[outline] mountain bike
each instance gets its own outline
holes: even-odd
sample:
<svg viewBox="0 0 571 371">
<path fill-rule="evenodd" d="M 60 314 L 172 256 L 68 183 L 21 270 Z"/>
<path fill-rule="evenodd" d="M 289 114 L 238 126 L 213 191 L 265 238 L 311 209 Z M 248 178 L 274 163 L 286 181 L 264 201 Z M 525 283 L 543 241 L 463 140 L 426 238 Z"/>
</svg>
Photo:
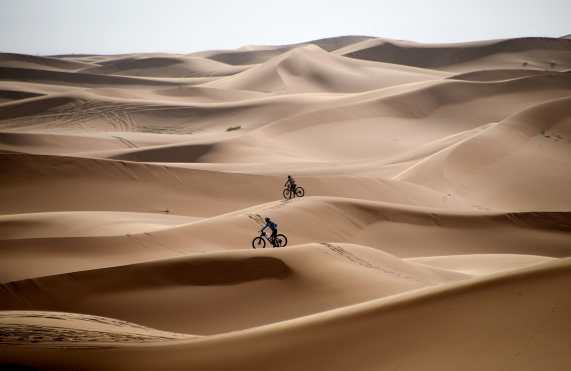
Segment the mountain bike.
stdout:
<svg viewBox="0 0 571 371">
<path fill-rule="evenodd" d="M 282 234 L 277 234 L 274 240 L 272 242 L 271 235 L 269 238 L 265 232 L 261 232 L 260 236 L 254 238 L 252 242 L 252 246 L 254 249 L 259 248 L 266 248 L 266 241 L 270 243 L 274 248 L 279 247 L 285 247 L 287 244 L 287 237 Z"/>
<path fill-rule="evenodd" d="M 286 199 L 291 199 L 295 197 L 303 197 L 305 193 L 303 187 L 299 186 L 296 186 L 294 191 L 292 193 L 292 189 L 288 187 L 286 187 L 283 191 L 283 197 Z"/>
</svg>

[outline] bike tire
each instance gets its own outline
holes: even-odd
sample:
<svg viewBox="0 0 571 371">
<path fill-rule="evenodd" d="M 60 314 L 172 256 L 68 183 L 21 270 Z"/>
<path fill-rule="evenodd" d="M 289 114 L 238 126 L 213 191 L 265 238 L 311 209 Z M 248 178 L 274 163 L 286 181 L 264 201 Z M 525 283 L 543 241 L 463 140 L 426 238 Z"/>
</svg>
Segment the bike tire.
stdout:
<svg viewBox="0 0 571 371">
<path fill-rule="evenodd" d="M 266 241 L 261 237 L 255 237 L 252 242 L 252 246 L 254 249 L 259 248 L 265 248 L 266 244 Z"/>
<path fill-rule="evenodd" d="M 296 198 L 297 197 L 303 197 L 305 193 L 304 189 L 302 188 L 304 187 L 297 187 L 295 191 Z"/>
<path fill-rule="evenodd" d="M 285 200 L 291 199 L 293 195 L 292 196 L 292 192 L 288 189 L 287 188 L 283 190 L 283 195 L 284 199 L 287 199 Z"/>
<path fill-rule="evenodd" d="M 284 247 L 286 246 L 288 241 L 286 236 L 282 234 L 279 234 L 275 236 L 276 245 L 278 245 L 273 247 Z"/>
</svg>

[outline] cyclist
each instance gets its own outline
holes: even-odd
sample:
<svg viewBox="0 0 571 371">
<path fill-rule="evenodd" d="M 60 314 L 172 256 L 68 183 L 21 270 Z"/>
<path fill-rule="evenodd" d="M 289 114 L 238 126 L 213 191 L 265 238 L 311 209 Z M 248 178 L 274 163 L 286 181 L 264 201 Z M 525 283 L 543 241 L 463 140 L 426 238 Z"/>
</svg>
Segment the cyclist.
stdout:
<svg viewBox="0 0 571 371">
<path fill-rule="evenodd" d="M 271 235 L 269 239 L 271 243 L 275 246 L 275 239 L 278 231 L 277 228 L 277 224 L 272 221 L 269 217 L 266 217 L 265 220 L 266 223 L 260 231 L 262 233 L 264 233 L 265 229 L 269 228 L 271 231 Z"/>
<path fill-rule="evenodd" d="M 292 193 L 295 193 L 296 187 L 297 187 L 294 178 L 290 175 L 289 174 L 286 183 L 285 182 L 284 187 L 288 188 Z"/>
</svg>

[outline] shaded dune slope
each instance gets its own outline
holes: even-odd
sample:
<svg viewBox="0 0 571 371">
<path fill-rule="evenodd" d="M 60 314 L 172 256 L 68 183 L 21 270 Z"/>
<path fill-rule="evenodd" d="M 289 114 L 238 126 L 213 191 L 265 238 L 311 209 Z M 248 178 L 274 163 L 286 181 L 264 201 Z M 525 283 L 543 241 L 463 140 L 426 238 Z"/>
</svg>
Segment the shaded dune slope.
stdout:
<svg viewBox="0 0 571 371">
<path fill-rule="evenodd" d="M 571 306 L 569 297 L 560 295 L 561 289 L 571 284 L 570 264 L 568 260 L 523 270 L 515 274 L 498 275 L 477 282 L 463 282 L 446 287 L 428 288 L 423 291 L 391 297 L 281 323 L 239 332 L 155 347 L 124 347 L 119 350 L 103 352 L 104 356 L 83 350 L 66 351 L 66 357 L 59 349 L 33 350 L 22 348 L 16 349 L 3 359 L 43 368 L 69 370 L 79 367 L 87 369 L 120 369 L 126 362 L 140 369 L 157 369 L 146 360 L 157 357 L 165 360 L 163 365 L 173 370 L 196 368 L 203 370 L 218 370 L 220 356 L 225 358 L 225 369 L 255 368 L 261 364 L 268 370 L 285 370 L 289 369 L 368 370 L 373 363 L 388 368 L 440 370 L 456 370 L 459 364 L 466 370 L 497 369 L 498 364 L 509 369 L 536 370 L 538 366 L 561 371 L 570 362 L 566 336 L 570 330 L 566 315 Z M 450 363 L 434 365 L 433 357 L 449 359 Z M 474 363 L 473 356 L 475 352 L 485 354 Z M 436 336 L 444 332 L 448 336 Z M 490 307 L 491 300 L 497 304 Z M 402 357 L 403 352 L 410 356 Z"/>
<path fill-rule="evenodd" d="M 205 57 L 213 60 L 232 65 L 249 65 L 262 63 L 291 49 L 308 45 L 315 45 L 327 51 L 331 51 L 369 39 L 371 37 L 363 36 L 343 36 L 316 40 L 305 43 L 294 44 L 281 46 L 267 46 L 251 47 L 240 50 L 201 52 L 192 54 L 195 55 Z"/>
<path fill-rule="evenodd" d="M 179 56 L 175 57 L 171 56 L 151 56 L 149 57 L 128 57 L 109 60 L 98 63 L 98 66 L 82 70 L 82 72 L 106 75 L 118 75 L 148 77 L 198 77 L 221 76 L 231 75 L 243 71 L 245 68 L 227 65 L 223 63 L 203 58 Z"/>
<path fill-rule="evenodd" d="M 429 186 L 439 191 L 450 192 L 487 204 L 507 208 L 567 210 L 571 207 L 571 199 L 566 198 L 566 186 L 571 180 L 567 171 L 571 160 L 571 98 L 560 98 L 540 104 L 513 115 L 473 137 L 438 153 L 401 173 L 397 178 Z M 530 179 L 542 179 L 541 184 L 537 184 Z"/>
<path fill-rule="evenodd" d="M 316 46 L 311 45 L 294 49 L 237 75 L 214 81 L 203 85 L 208 86 L 228 89 L 249 90 L 272 92 L 286 92 L 290 93 L 299 92 L 335 92 L 342 93 L 363 91 L 377 89 L 400 84 L 442 78 L 445 74 L 434 71 L 411 68 L 393 65 L 385 65 L 350 59 L 328 53 Z"/>
<path fill-rule="evenodd" d="M 464 278 L 463 274 L 453 273 L 405 262 L 382 252 L 358 246 L 328 244 L 303 246 L 288 249 L 266 250 L 261 254 L 256 251 L 240 251 L 211 254 L 82 272 L 9 283 L 2 287 L 2 309 L 19 308 L 41 310 L 72 311 L 121 318 L 158 328 L 195 334 L 210 334 L 252 327 L 301 316 L 421 287 Z M 339 278 L 335 285 L 330 285 L 330 276 Z M 243 299 L 240 304 L 235 301 L 236 295 Z M 312 268 L 318 261 L 320 266 L 319 270 Z M 211 309 L 214 305 L 219 309 L 215 313 Z M 133 304 L 141 310 L 133 311 Z M 184 307 L 184 315 L 179 314 Z"/>
<path fill-rule="evenodd" d="M 90 63 L 83 63 L 75 61 L 69 61 L 64 59 L 53 57 L 44 57 L 11 53 L 0 53 L 0 67 L 26 68 L 43 70 L 66 71 L 77 71 L 84 68 L 90 67 Z"/>
<path fill-rule="evenodd" d="M 496 40 L 486 42 L 480 42 L 445 45 L 402 43 L 380 39 L 366 41 L 338 50 L 337 53 L 353 58 L 407 65 L 418 67 L 439 69 L 453 71 L 462 71 L 471 70 L 481 65 L 509 67 L 522 67 L 538 69 L 558 70 L 571 68 L 571 42 L 567 39 L 537 38 L 522 38 L 518 39 Z"/>
</svg>

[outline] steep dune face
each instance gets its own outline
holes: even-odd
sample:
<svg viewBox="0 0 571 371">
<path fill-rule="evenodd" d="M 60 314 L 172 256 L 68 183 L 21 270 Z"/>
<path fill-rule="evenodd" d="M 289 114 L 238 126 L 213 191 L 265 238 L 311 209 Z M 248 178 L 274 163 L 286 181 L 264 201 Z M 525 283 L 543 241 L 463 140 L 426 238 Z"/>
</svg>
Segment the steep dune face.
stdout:
<svg viewBox="0 0 571 371">
<path fill-rule="evenodd" d="M 269 46 L 247 47 L 229 51 L 220 51 L 202 52 L 191 54 L 193 55 L 207 58 L 224 63 L 232 65 L 246 65 L 259 64 L 279 55 L 285 53 L 290 50 L 308 45 L 315 45 L 329 52 L 357 43 L 373 38 L 365 36 L 343 36 L 341 37 L 335 37 L 316 40 L 308 42 L 289 45 L 275 46 Z"/>
<path fill-rule="evenodd" d="M 227 89 L 249 90 L 286 93 L 317 92 L 333 92 L 342 93 L 355 92 L 378 89 L 401 84 L 443 78 L 445 74 L 433 71 L 386 64 L 372 63 L 350 59 L 328 53 L 316 46 L 312 45 L 294 49 L 246 71 L 237 75 L 205 84 L 209 86 Z"/>
<path fill-rule="evenodd" d="M 571 152 L 571 98 L 562 98 L 537 105 L 512 116 L 473 137 L 437 154 L 423 162 L 404 171 L 396 178 L 430 186 L 437 189 L 460 194 L 464 197 L 479 201 L 483 204 L 512 209 L 533 209 L 568 210 L 571 206 L 571 199 L 567 198 L 566 185 L 571 181 L 570 174 L 566 170 L 570 166 Z M 530 181 L 541 178 L 541 182 Z"/>
<path fill-rule="evenodd" d="M 0 54 L 0 368 L 54 370 L 348 370 L 570 370 L 569 288 L 571 284 L 571 174 L 571 46 L 568 39 L 528 38 L 439 45 L 361 36 L 344 36 L 280 46 L 246 46 L 238 49 L 180 54 L 67 55 L 46 57 Z M 289 239 L 286 247 L 252 249 L 252 239 L 258 235 L 268 216 Z M 289 173 L 305 190 L 303 198 L 284 199 L 284 182 Z"/>
</svg>

